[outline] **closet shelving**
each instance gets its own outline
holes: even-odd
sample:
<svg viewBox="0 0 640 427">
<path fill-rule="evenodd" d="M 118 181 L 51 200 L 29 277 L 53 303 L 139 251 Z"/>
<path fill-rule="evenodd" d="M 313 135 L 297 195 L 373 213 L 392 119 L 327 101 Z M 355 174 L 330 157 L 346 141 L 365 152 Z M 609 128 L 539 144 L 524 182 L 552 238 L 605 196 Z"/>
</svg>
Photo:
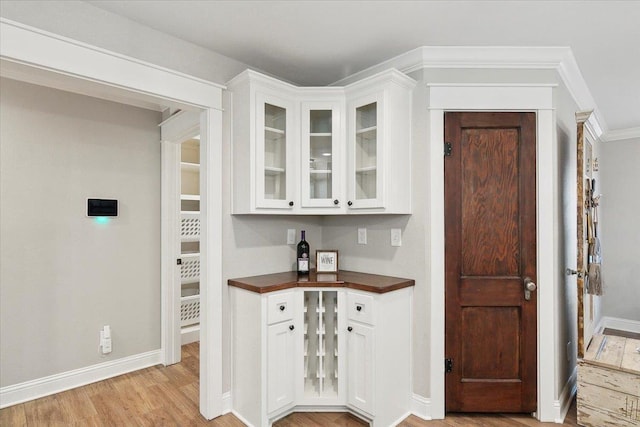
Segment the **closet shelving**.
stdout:
<svg viewBox="0 0 640 427">
<path fill-rule="evenodd" d="M 200 233 L 200 209 L 199 176 L 200 171 L 199 156 L 199 139 L 191 139 L 181 143 L 181 159 L 180 163 L 181 177 L 181 190 L 180 199 L 181 211 L 180 215 L 181 223 L 180 233 L 181 247 L 180 283 L 181 289 L 181 319 L 180 324 L 183 344 L 197 340 L 197 334 L 199 330 L 200 304 L 200 253 L 199 249 Z"/>
<path fill-rule="evenodd" d="M 329 398 L 338 396 L 338 339 L 337 322 L 338 308 L 336 291 L 305 291 L 303 312 L 304 316 L 304 388 L 305 398 Z"/>
</svg>

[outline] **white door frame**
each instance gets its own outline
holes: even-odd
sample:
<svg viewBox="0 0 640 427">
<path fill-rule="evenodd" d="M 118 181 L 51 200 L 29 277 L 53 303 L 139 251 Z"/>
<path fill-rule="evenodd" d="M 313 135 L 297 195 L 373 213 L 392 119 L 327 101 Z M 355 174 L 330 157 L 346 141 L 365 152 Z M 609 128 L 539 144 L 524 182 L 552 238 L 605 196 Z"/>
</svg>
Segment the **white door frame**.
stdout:
<svg viewBox="0 0 640 427">
<path fill-rule="evenodd" d="M 223 86 L 51 33 L 0 17 L 0 58 L 3 76 L 27 82 L 160 111 L 167 106 L 199 112 L 200 117 L 201 161 L 205 166 L 201 172 L 201 280 L 208 285 L 201 288 L 201 310 L 200 411 L 205 418 L 211 419 L 222 414 L 222 317 L 221 313 L 222 295 L 221 235 L 222 227 L 222 182 L 221 169 L 222 147 L 222 94 Z M 168 332 L 162 331 L 161 352 L 166 357 Z M 163 309 L 161 322 L 163 331 L 169 322 L 166 318 L 169 314 Z"/>
<path fill-rule="evenodd" d="M 532 111 L 536 113 L 537 151 L 536 167 L 537 197 L 537 262 L 538 294 L 538 392 L 536 417 L 542 421 L 554 421 L 558 420 L 558 392 L 556 382 L 558 363 L 556 359 L 557 315 L 556 279 L 558 270 L 554 227 L 555 197 L 557 185 L 557 174 L 555 169 L 556 119 L 553 104 L 553 88 L 557 85 L 540 84 L 427 84 L 429 125 L 430 210 L 429 223 L 430 246 L 427 251 L 430 265 L 430 328 L 431 332 L 430 363 L 431 417 L 435 419 L 445 418 L 445 375 L 444 370 L 445 326 L 444 209 L 444 163 L 443 156 L 445 111 Z"/>
<path fill-rule="evenodd" d="M 180 270 L 177 265 L 176 261 L 180 253 L 180 240 L 179 236 L 181 207 L 178 195 L 180 194 L 180 158 L 181 142 L 199 135 L 200 131 L 200 112 L 184 110 L 174 114 L 160 124 L 161 136 L 161 304 L 162 316 L 161 337 L 163 357 L 163 363 L 167 365 L 178 363 L 181 359 L 181 342 L 180 321 L 181 317 L 180 290 Z M 201 162 L 201 169 L 205 169 L 207 165 Z M 206 287 L 206 282 L 201 281 Z"/>
</svg>

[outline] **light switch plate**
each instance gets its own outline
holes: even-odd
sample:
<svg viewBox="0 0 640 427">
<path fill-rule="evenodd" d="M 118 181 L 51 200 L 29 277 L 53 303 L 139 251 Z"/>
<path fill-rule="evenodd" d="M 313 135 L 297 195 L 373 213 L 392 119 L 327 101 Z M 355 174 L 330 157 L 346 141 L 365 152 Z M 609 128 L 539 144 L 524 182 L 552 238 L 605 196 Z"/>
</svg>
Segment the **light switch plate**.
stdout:
<svg viewBox="0 0 640 427">
<path fill-rule="evenodd" d="M 287 232 L 287 244 L 295 244 L 296 242 L 296 229 L 288 229 Z"/>
<path fill-rule="evenodd" d="M 358 228 L 358 244 L 362 245 L 366 245 L 367 243 L 367 229 L 365 228 Z"/>
<path fill-rule="evenodd" d="M 395 229 L 391 229 L 391 246 L 393 246 L 398 247 L 402 245 L 401 234 L 401 229 L 393 228 Z"/>
</svg>

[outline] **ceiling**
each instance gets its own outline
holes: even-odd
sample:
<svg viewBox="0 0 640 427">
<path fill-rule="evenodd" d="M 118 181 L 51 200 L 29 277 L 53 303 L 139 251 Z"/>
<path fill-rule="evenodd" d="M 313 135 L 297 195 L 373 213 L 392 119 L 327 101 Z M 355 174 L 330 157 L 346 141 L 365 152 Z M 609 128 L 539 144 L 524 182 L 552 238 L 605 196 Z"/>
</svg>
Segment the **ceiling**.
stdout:
<svg viewBox="0 0 640 427">
<path fill-rule="evenodd" d="M 326 85 L 420 46 L 567 46 L 571 48 L 581 72 L 609 131 L 640 131 L 640 1 L 518 1 L 514 0 L 484 1 L 206 1 L 173 0 L 151 1 L 87 0 L 86 2 L 144 25 L 238 60 L 250 66 L 300 85 Z"/>
</svg>

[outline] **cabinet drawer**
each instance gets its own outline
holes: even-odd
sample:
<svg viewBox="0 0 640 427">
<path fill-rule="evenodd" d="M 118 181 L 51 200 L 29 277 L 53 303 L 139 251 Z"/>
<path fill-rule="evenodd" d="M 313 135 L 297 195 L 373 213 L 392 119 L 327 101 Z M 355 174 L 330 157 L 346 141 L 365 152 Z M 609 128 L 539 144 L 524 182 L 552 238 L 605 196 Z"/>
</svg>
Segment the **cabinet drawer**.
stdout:
<svg viewBox="0 0 640 427">
<path fill-rule="evenodd" d="M 347 304 L 347 311 L 348 319 L 357 321 L 368 324 L 373 324 L 374 320 L 374 304 L 375 304 L 373 296 L 356 293 L 348 293 Z"/>
<path fill-rule="evenodd" d="M 269 325 L 284 321 L 293 319 L 294 295 L 293 291 L 285 293 L 270 295 L 267 298 L 267 321 Z"/>
</svg>

